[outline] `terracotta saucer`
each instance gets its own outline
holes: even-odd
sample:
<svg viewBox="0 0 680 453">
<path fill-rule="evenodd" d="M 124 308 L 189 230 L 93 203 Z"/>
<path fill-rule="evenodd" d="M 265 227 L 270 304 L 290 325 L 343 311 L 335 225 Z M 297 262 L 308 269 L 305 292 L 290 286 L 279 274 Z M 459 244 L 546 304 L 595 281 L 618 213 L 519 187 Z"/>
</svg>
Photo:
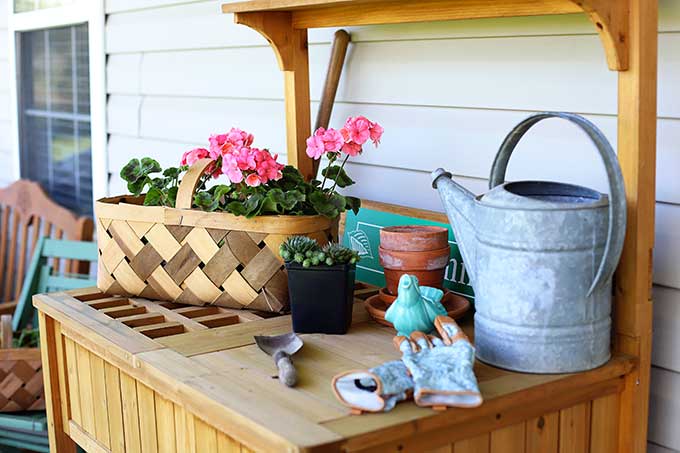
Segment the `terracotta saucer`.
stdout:
<svg viewBox="0 0 680 453">
<path fill-rule="evenodd" d="M 382 287 L 384 288 L 380 288 L 378 295 L 380 296 L 380 299 L 384 302 L 385 306 L 385 307 L 389 307 L 396 299 L 397 296 L 390 294 L 386 287 Z"/>
<path fill-rule="evenodd" d="M 470 307 L 470 302 L 465 298 L 447 290 L 441 302 L 447 310 L 449 316 L 454 319 L 458 319 L 466 313 Z M 379 293 L 364 301 L 364 306 L 371 317 L 378 323 L 389 327 L 393 327 L 391 323 L 385 320 L 385 313 L 390 304 L 383 300 Z"/>
</svg>

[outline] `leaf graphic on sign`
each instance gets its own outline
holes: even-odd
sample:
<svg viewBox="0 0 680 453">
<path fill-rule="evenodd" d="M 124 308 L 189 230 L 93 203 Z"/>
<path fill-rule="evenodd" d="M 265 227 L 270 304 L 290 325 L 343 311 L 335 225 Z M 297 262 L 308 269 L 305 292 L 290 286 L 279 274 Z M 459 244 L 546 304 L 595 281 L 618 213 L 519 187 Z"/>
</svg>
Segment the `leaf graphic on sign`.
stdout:
<svg viewBox="0 0 680 453">
<path fill-rule="evenodd" d="M 350 247 L 359 254 L 360 257 L 374 258 L 373 257 L 370 244 L 368 237 L 365 232 L 357 229 L 353 231 L 349 232 Z"/>
</svg>

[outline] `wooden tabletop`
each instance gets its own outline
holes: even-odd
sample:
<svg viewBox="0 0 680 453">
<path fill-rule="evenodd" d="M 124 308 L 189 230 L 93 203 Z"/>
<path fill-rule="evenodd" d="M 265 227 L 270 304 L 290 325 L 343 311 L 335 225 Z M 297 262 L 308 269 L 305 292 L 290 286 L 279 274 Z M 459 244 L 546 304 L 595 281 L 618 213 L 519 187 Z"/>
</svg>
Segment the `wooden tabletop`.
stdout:
<svg viewBox="0 0 680 453">
<path fill-rule="evenodd" d="M 417 442 L 419 452 L 437 443 L 437 434 L 451 436 L 451 429 L 455 429 L 461 439 L 553 410 L 594 395 L 604 395 L 620 391 L 623 383 L 619 377 L 628 373 L 635 364 L 629 356 L 617 356 L 604 366 L 588 372 L 571 375 L 538 375 L 515 373 L 498 369 L 478 362 L 475 370 L 485 402 L 481 407 L 473 409 L 450 409 L 442 413 L 415 406 L 412 402 L 402 403 L 389 413 L 354 416 L 333 395 L 330 384 L 333 376 L 345 370 L 369 368 L 400 357 L 392 344 L 394 331 L 371 321 L 361 303 L 356 303 L 351 331 L 345 336 L 314 334 L 301 335 L 305 346 L 293 358 L 300 377 L 297 388 L 287 388 L 276 380 L 277 372 L 272 360 L 254 345 L 253 335 L 272 335 L 291 331 L 290 316 L 264 319 L 251 314 L 212 307 L 189 307 L 172 304 L 160 304 L 139 299 L 109 298 L 92 289 L 71 292 L 35 296 L 33 305 L 62 324 L 63 333 L 90 350 L 235 439 L 268 451 L 329 450 L 363 448 L 390 443 L 407 451 L 412 442 Z M 473 334 L 469 317 L 462 324 L 469 335 Z"/>
</svg>

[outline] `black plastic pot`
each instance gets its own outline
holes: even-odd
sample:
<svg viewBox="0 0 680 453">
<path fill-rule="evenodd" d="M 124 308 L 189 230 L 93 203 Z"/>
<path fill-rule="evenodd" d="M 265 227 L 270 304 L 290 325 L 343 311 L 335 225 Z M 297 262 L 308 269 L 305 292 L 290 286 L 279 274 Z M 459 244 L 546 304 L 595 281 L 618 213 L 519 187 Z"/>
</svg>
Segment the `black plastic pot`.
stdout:
<svg viewBox="0 0 680 453">
<path fill-rule="evenodd" d="M 353 293 L 354 289 L 356 265 L 316 266 L 306 268 L 296 263 L 287 263 L 289 295 L 291 306 L 293 330 L 298 333 L 346 334 L 352 322 Z"/>
</svg>

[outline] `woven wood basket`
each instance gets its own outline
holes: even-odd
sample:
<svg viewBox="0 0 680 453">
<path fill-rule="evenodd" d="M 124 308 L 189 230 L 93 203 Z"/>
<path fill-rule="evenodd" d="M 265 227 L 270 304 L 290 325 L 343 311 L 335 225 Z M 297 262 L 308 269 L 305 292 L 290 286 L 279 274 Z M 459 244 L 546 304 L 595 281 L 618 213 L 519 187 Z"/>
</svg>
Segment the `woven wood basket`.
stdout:
<svg viewBox="0 0 680 453">
<path fill-rule="evenodd" d="M 12 412 L 30 410 L 40 410 L 45 409 L 44 392 L 40 348 L 22 348 L 20 349 L 0 349 L 0 412 Z"/>
<path fill-rule="evenodd" d="M 98 287 L 107 294 L 140 297 L 196 305 L 212 304 L 230 308 L 247 308 L 261 311 L 282 312 L 288 309 L 288 289 L 284 264 L 278 253 L 279 245 L 290 235 L 307 235 L 324 244 L 337 238 L 338 221 L 321 216 L 261 216 L 249 219 L 222 212 L 212 213 L 190 209 L 195 191 L 205 169 L 212 161 L 204 159 L 195 163 L 184 176 L 179 188 L 175 208 L 142 205 L 143 197 L 117 197 L 101 199 L 95 205 L 99 254 L 98 271 Z"/>
</svg>

